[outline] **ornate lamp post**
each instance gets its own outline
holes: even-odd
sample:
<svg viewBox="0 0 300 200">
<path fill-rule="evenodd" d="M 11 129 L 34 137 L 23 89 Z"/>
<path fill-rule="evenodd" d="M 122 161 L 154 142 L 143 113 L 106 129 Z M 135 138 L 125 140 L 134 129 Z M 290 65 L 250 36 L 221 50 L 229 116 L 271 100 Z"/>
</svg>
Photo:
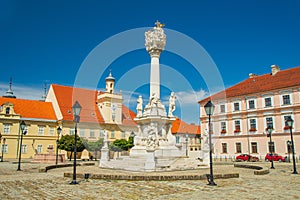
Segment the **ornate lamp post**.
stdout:
<svg viewBox="0 0 300 200">
<path fill-rule="evenodd" d="M 59 126 L 57 129 L 57 133 L 56 148 L 56 166 L 57 168 L 58 160 L 58 143 L 60 134 L 62 130 Z"/>
<path fill-rule="evenodd" d="M 186 149 L 186 157 L 188 157 L 188 134 L 185 135 Z"/>
<path fill-rule="evenodd" d="M 25 131 L 26 125 L 24 121 L 23 120 L 20 124 L 21 130 L 21 139 L 20 143 L 19 156 L 18 167 L 17 171 L 21 171 L 21 159 L 22 149 L 22 145 L 23 135 L 26 135 L 27 131 Z"/>
<path fill-rule="evenodd" d="M 4 158 L 4 151 L 6 140 L 6 138 L 3 138 L 2 152 L 2 157 L 1 162 L 3 162 Z"/>
<path fill-rule="evenodd" d="M 82 108 L 80 104 L 79 104 L 77 100 L 72 107 L 73 112 L 74 116 L 75 128 L 74 147 L 74 154 L 73 171 L 73 179 L 71 183 L 69 184 L 78 184 L 78 182 L 76 180 L 76 161 L 77 145 L 76 147 L 77 143 L 77 123 L 79 123 L 80 119 L 80 115 L 79 117 Z"/>
<path fill-rule="evenodd" d="M 292 131 L 293 123 L 294 122 L 293 119 L 290 118 L 286 120 L 287 125 L 289 126 L 291 138 L 292 155 L 293 157 L 293 173 L 291 174 L 298 174 L 297 170 L 296 169 L 295 155 L 294 150 L 294 144 Z"/>
<path fill-rule="evenodd" d="M 214 179 L 213 174 L 213 169 L 212 152 L 212 148 L 211 133 L 212 135 L 211 126 L 211 117 L 213 114 L 215 106 L 214 105 L 211 101 L 208 101 L 204 106 L 206 114 L 207 116 L 208 114 L 209 120 L 209 144 L 210 152 L 209 150 L 210 166 L 210 173 L 209 178 L 208 182 L 209 181 L 208 185 L 215 186 L 216 186 L 216 184 L 213 179 Z"/>
<path fill-rule="evenodd" d="M 271 169 L 275 169 L 274 166 L 273 158 L 274 148 L 274 142 L 272 142 L 272 138 L 271 137 L 273 128 L 269 125 L 267 129 L 267 130 L 269 134 L 268 134 L 270 138 L 269 147 L 269 152 L 272 154 L 271 159 Z"/>
</svg>

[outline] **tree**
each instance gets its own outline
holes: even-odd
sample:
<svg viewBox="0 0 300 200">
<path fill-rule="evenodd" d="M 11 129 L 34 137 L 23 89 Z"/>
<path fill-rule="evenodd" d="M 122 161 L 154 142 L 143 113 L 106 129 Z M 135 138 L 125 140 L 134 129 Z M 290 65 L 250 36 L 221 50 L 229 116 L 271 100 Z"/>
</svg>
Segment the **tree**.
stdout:
<svg viewBox="0 0 300 200">
<path fill-rule="evenodd" d="M 69 151 L 71 152 L 70 160 L 71 160 L 72 154 L 74 150 L 74 143 L 75 135 L 63 135 L 58 142 L 58 148 L 62 150 Z M 77 150 L 77 152 L 82 152 L 85 148 L 85 147 L 82 140 L 78 135 L 77 138 L 76 144 Z"/>
<path fill-rule="evenodd" d="M 86 140 L 88 139 L 83 140 L 84 145 L 86 149 L 90 152 L 94 152 L 95 154 L 95 159 L 97 159 L 97 152 L 100 151 L 103 146 L 103 138 L 101 138 L 98 140 L 93 142 Z"/>
</svg>

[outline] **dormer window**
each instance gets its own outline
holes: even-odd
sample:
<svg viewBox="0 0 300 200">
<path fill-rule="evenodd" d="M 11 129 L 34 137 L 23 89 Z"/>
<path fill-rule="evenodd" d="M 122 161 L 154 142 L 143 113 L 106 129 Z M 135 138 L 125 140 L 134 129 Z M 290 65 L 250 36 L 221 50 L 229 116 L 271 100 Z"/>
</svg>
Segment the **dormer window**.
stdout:
<svg viewBox="0 0 300 200">
<path fill-rule="evenodd" d="M 6 107 L 5 114 L 8 115 L 10 114 L 10 107 Z"/>
</svg>

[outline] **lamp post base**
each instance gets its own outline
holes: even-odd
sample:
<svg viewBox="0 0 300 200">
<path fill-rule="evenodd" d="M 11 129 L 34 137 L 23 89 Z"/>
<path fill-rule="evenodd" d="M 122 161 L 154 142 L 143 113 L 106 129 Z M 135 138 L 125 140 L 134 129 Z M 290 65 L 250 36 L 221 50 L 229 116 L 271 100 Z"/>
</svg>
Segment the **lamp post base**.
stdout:
<svg viewBox="0 0 300 200">
<path fill-rule="evenodd" d="M 208 181 L 210 182 L 206 185 L 214 186 L 217 186 L 217 184 L 213 181 Z"/>
<path fill-rule="evenodd" d="M 292 175 L 293 174 L 298 174 L 298 172 L 297 171 L 293 171 Z"/>
<path fill-rule="evenodd" d="M 69 183 L 72 185 L 80 184 L 76 181 L 76 180 L 71 180 L 73 181 Z"/>
</svg>

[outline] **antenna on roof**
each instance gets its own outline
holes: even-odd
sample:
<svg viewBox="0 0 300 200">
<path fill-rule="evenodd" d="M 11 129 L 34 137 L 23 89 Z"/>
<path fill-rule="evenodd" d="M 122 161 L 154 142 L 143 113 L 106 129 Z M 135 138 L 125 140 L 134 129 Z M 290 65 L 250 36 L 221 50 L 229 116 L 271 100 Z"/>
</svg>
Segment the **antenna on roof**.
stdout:
<svg viewBox="0 0 300 200">
<path fill-rule="evenodd" d="M 45 101 L 46 99 L 47 94 L 46 89 L 47 89 L 47 85 L 48 84 L 44 83 L 44 94 L 42 96 L 42 101 Z"/>
<path fill-rule="evenodd" d="M 9 88 L 5 95 L 2 97 L 11 98 L 16 98 L 16 96 L 14 96 L 12 89 L 12 76 L 10 79 Z"/>
</svg>

